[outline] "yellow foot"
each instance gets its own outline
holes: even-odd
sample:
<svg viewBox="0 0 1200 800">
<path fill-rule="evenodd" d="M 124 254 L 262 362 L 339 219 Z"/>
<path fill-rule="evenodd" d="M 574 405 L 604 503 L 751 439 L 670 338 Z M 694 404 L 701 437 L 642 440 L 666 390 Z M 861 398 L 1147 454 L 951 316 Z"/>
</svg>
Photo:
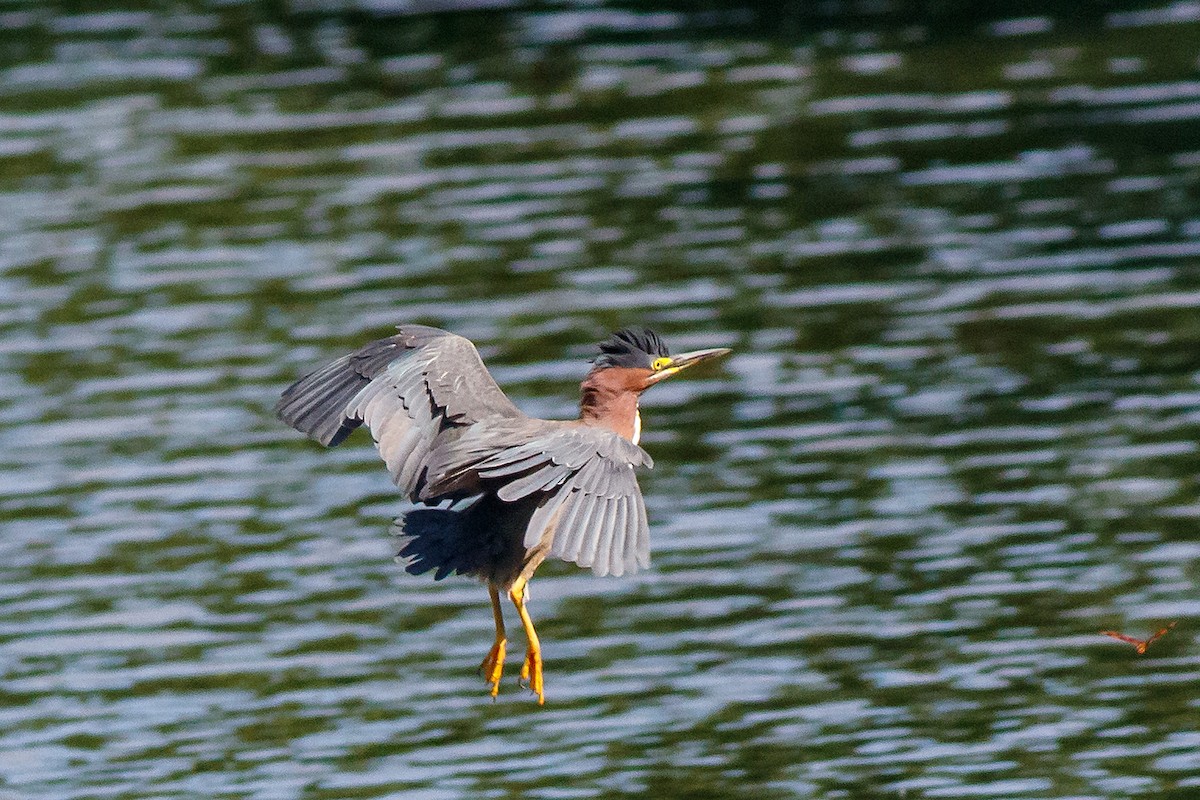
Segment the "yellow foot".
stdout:
<svg viewBox="0 0 1200 800">
<path fill-rule="evenodd" d="M 526 686 L 537 695 L 539 706 L 544 703 L 542 660 L 540 649 L 540 641 L 526 607 L 525 578 L 519 578 L 509 590 L 509 595 L 520 616 L 527 640 L 527 655 L 520 673 L 519 683 Z"/>
<path fill-rule="evenodd" d="M 544 705 L 544 690 L 542 661 L 540 650 L 530 649 L 528 651 L 520 672 L 519 684 L 528 688 L 537 695 L 539 705 Z"/>
<path fill-rule="evenodd" d="M 486 682 L 491 684 L 490 694 L 493 698 L 497 697 L 506 653 L 506 639 L 497 639 L 486 657 L 480 665 L 480 671 Z"/>
</svg>

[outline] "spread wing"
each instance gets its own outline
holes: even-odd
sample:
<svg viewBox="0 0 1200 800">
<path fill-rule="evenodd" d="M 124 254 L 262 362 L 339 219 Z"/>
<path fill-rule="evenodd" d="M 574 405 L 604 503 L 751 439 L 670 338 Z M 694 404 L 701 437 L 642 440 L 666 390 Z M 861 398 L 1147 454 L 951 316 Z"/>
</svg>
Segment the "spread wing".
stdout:
<svg viewBox="0 0 1200 800">
<path fill-rule="evenodd" d="M 396 485 L 416 502 L 424 482 L 425 467 L 435 438 L 449 429 L 471 425 L 489 418 L 526 419 L 496 384 L 470 340 L 432 327 L 401 324 L 396 335 L 372 343 L 304 377 L 286 390 L 275 407 L 279 418 L 324 445 L 334 447 L 360 425 L 366 424 Z"/>
<path fill-rule="evenodd" d="M 555 556 L 591 569 L 598 575 L 612 574 L 617 576 L 649 566 L 649 531 L 646 510 L 634 470 L 634 464 L 624 459 L 597 457 L 581 468 L 535 516 L 528 530 L 525 544 L 529 546 L 532 533 L 538 530 L 542 519 L 553 520 L 557 513 L 556 530 L 551 551 Z"/>
<path fill-rule="evenodd" d="M 530 549 L 539 543 L 548 527 L 553 526 L 552 555 L 591 569 L 598 575 L 620 575 L 649 565 L 649 531 L 645 506 L 636 478 L 635 467 L 653 465 L 647 452 L 610 430 L 566 422 L 548 422 L 526 418 L 522 420 L 492 420 L 472 427 L 430 461 L 424 500 L 456 492 L 460 485 L 491 485 L 500 499 L 513 504 L 528 499 L 537 503 L 526 529 L 524 546 Z"/>
<path fill-rule="evenodd" d="M 414 502 L 432 502 L 492 490 L 505 503 L 527 502 L 535 507 L 525 533 L 525 547 L 535 547 L 550 526 L 555 526 L 551 554 L 591 569 L 599 575 L 620 574 L 649 564 L 649 534 L 646 512 L 634 468 L 653 464 L 644 450 L 609 430 L 577 424 L 531 419 L 520 412 L 497 386 L 470 340 L 427 326 L 401 325 L 397 335 L 370 344 L 302 378 L 285 391 L 275 409 L 280 419 L 326 446 L 336 446 L 361 424 L 368 426 L 395 484 Z"/>
</svg>

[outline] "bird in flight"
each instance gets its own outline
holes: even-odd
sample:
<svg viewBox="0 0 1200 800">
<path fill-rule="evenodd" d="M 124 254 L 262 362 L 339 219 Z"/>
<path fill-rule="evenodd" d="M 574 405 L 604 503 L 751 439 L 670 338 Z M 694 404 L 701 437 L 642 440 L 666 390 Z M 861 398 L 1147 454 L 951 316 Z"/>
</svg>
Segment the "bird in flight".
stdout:
<svg viewBox="0 0 1200 800">
<path fill-rule="evenodd" d="M 502 392 L 469 339 L 435 328 L 405 324 L 393 336 L 375 341 L 301 378 L 283 393 L 275 412 L 285 422 L 325 446 L 337 446 L 359 425 L 367 425 L 394 483 L 417 506 L 397 520 L 402 545 L 399 555 L 412 575 L 432 572 L 436 581 L 452 574 L 476 577 L 488 587 L 495 624 L 495 641 L 480 667 L 493 699 L 499 691 L 507 644 L 500 594 L 506 592 L 522 623 L 528 647 L 518 680 L 545 702 L 541 645 L 526 606 L 526 586 L 541 562 L 549 555 L 590 568 L 596 575 L 620 575 L 649 565 L 649 529 L 635 468 L 653 466 L 650 457 L 638 444 L 642 427 L 637 403 L 643 391 L 683 370 L 731 352 L 720 347 L 672 355 L 659 335 L 648 329 L 623 328 L 603 341 L 581 386 L 580 416 L 575 420 L 555 421 L 527 417 Z"/>
<path fill-rule="evenodd" d="M 1166 626 L 1158 630 L 1149 638 L 1144 640 L 1129 636 L 1120 632 L 1111 630 L 1102 630 L 1100 633 L 1129 644 L 1133 646 L 1139 655 L 1144 654 L 1150 645 L 1165 635 L 1176 626 L 1177 622 L 1171 622 Z"/>
</svg>

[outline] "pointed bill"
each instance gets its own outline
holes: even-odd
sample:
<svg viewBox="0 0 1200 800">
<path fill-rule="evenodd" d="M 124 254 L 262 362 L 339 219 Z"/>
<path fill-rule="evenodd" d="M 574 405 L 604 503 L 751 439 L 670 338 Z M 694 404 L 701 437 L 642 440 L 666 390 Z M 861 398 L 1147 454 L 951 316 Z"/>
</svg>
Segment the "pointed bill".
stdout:
<svg viewBox="0 0 1200 800">
<path fill-rule="evenodd" d="M 650 385 L 676 374 L 689 367 L 725 356 L 732 351 L 728 348 L 712 348 L 687 352 L 669 357 L 666 364 L 657 369 L 648 381 Z"/>
</svg>

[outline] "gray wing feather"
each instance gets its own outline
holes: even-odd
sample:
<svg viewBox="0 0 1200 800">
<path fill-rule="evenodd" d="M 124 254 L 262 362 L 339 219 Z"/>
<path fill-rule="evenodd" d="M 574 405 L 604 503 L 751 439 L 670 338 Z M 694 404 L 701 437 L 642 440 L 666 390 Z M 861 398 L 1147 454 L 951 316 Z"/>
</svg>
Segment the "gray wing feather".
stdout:
<svg viewBox="0 0 1200 800">
<path fill-rule="evenodd" d="M 621 576 L 624 572 L 627 557 L 626 550 L 626 541 L 630 539 L 629 530 L 630 518 L 629 513 L 630 499 L 623 496 L 617 499 L 617 511 L 613 527 L 612 540 L 608 553 L 610 575 Z"/>
<path fill-rule="evenodd" d="M 398 485 L 409 485 L 415 477 L 414 461 L 419 463 L 420 458 L 414 459 L 413 456 L 427 447 L 428 442 L 422 435 L 420 430 L 414 426 L 410 426 L 406 432 L 387 430 L 378 443 L 380 455 L 388 466 L 393 480 Z"/>
<path fill-rule="evenodd" d="M 616 499 L 604 499 L 603 504 L 603 516 L 593 526 L 581 543 L 579 559 L 588 563 L 596 574 L 603 575 L 608 574 L 609 552 L 612 542 L 618 502 Z"/>
<path fill-rule="evenodd" d="M 427 326 L 402 325 L 395 336 L 376 341 L 307 375 L 286 390 L 275 408 L 279 418 L 328 447 L 338 444 L 357 427 L 366 423 L 395 482 L 414 501 L 420 499 L 423 475 L 435 438 L 449 428 L 469 426 L 491 418 L 526 419 L 494 382 L 473 344 L 464 338 Z"/>
<path fill-rule="evenodd" d="M 624 496 L 616 499 L 616 506 L 609 544 L 607 552 L 597 554 L 597 558 L 607 557 L 609 573 L 618 576 L 623 575 L 626 556 L 624 550 L 627 533 L 628 516 L 627 511 L 628 500 Z"/>
<path fill-rule="evenodd" d="M 553 549 L 558 557 L 578 563 L 579 544 L 584 532 L 590 529 L 590 517 L 593 512 L 602 511 L 600 504 L 577 503 L 571 502 L 571 496 L 577 493 L 578 489 L 572 489 L 563 496 L 562 504 L 564 511 L 559 519 L 553 544 Z"/>
<path fill-rule="evenodd" d="M 420 466 L 436 431 L 429 401 L 421 395 L 420 372 L 407 363 L 392 363 L 348 404 L 347 415 L 365 423 L 374 438 L 381 457 L 388 469 L 394 483 L 407 492 L 411 492 L 417 480 Z M 407 403 L 403 402 L 405 397 L 413 398 Z"/>
<path fill-rule="evenodd" d="M 568 468 L 557 465 L 551 465 L 537 469 L 500 487 L 497 492 L 499 498 L 507 502 L 511 502 L 536 492 L 549 491 L 567 479 L 571 473 Z"/>
<path fill-rule="evenodd" d="M 327 446 L 334 446 L 347 436 L 358 423 L 347 423 L 342 413 L 330 413 L 341 401 L 359 391 L 365 382 L 354 370 L 349 357 L 345 357 L 312 374 L 286 391 L 276 406 L 276 414 L 287 423 Z"/>
<path fill-rule="evenodd" d="M 604 514 L 600 522 L 595 525 L 589 535 L 581 545 L 580 562 L 585 562 L 590 565 L 594 573 L 600 576 L 608 575 L 609 569 L 610 551 L 612 545 L 617 507 L 618 503 L 616 499 L 605 499 L 604 504 Z"/>
<path fill-rule="evenodd" d="M 572 499 L 577 501 L 572 504 L 579 509 L 578 519 L 575 526 L 569 529 L 560 531 L 569 537 L 565 546 L 558 547 L 557 537 L 554 544 L 555 555 L 590 568 L 594 562 L 587 555 L 594 552 L 596 541 L 604 527 L 607 510 L 607 499 L 587 497 L 577 494 Z"/>
<path fill-rule="evenodd" d="M 390 468 L 394 465 L 399 466 L 396 462 L 398 451 L 413 432 L 413 426 L 407 422 L 401 425 L 386 425 L 395 416 L 394 412 L 384 414 L 383 425 L 379 426 L 381 433 L 376 439 L 376 443 L 380 456 Z"/>
<path fill-rule="evenodd" d="M 504 463 L 497 463 L 490 459 L 483 465 L 476 470 L 481 478 L 496 478 L 517 475 L 528 470 L 547 464 L 548 460 L 545 454 L 534 452 L 515 458 Z"/>
<path fill-rule="evenodd" d="M 646 507 L 643 499 L 640 494 L 635 499 L 636 527 L 637 531 L 633 552 L 635 565 L 644 567 L 649 564 L 650 555 L 649 528 Z"/>
<path fill-rule="evenodd" d="M 606 510 L 606 501 L 599 499 L 592 499 L 589 503 L 577 502 L 580 498 L 579 493 L 573 493 L 568 500 L 574 509 L 578 509 L 574 523 L 569 527 L 565 524 L 560 524 L 552 544 L 552 551 L 557 557 L 591 568 L 592 562 L 581 555 L 584 551 L 584 543 L 589 537 L 594 539 L 603 522 Z"/>
</svg>

